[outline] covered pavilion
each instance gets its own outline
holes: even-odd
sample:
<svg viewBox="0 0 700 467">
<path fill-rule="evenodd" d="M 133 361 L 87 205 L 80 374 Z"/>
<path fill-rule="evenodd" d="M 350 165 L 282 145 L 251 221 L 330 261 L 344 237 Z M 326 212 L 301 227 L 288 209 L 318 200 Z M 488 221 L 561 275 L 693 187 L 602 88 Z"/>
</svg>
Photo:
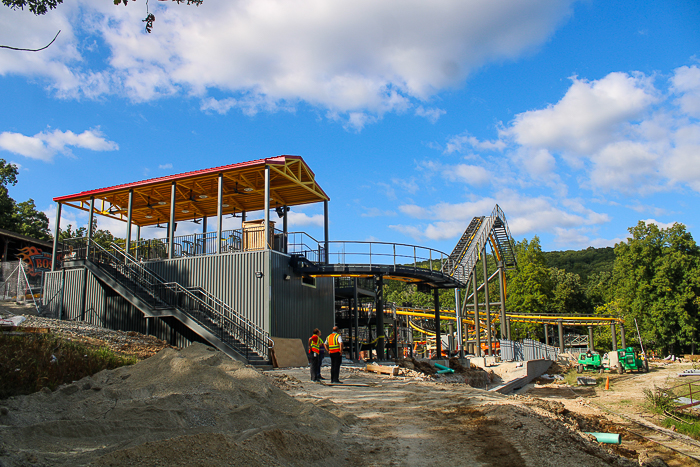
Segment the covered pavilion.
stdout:
<svg viewBox="0 0 700 467">
<path fill-rule="evenodd" d="M 247 212 L 262 210 L 264 214 L 260 235 L 262 248 L 271 246 L 274 233 L 271 228 L 270 210 L 274 208 L 283 220 L 283 230 L 286 237 L 287 230 L 287 212 L 289 207 L 320 202 L 324 203 L 324 240 L 327 252 L 328 234 L 328 196 L 316 182 L 314 173 L 300 156 L 282 155 L 276 157 L 261 159 L 107 187 L 54 198 L 57 205 L 52 263 L 52 270 L 56 270 L 56 255 L 61 213 L 64 205 L 89 212 L 90 218 L 88 225 L 92 227 L 94 214 L 126 222 L 126 251 L 130 251 L 132 225 L 137 227 L 137 238 L 141 237 L 139 228 L 167 223 L 167 259 L 174 258 L 174 236 L 177 222 L 202 220 L 204 234 L 207 229 L 207 218 L 216 217 L 217 239 L 214 253 L 221 253 L 222 243 L 222 219 L 224 215 L 234 215 L 239 212 L 244 221 Z M 93 234 L 91 227 L 88 231 L 88 238 Z"/>
</svg>

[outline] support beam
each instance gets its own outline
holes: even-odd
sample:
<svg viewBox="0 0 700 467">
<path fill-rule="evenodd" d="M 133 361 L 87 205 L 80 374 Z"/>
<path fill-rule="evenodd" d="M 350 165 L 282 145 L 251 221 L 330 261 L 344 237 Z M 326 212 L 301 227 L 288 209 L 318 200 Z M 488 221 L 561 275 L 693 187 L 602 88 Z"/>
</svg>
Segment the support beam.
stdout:
<svg viewBox="0 0 700 467">
<path fill-rule="evenodd" d="M 356 340 L 355 344 L 356 348 L 356 354 L 359 361 L 361 345 L 359 338 L 359 322 L 358 291 L 358 279 L 353 277 L 353 292 L 354 314 L 354 323 Z"/>
<path fill-rule="evenodd" d="M 207 254 L 207 227 L 208 229 L 207 222 L 208 218 L 204 216 L 203 215 L 202 222 L 202 254 L 205 255 Z"/>
<path fill-rule="evenodd" d="M 474 268 L 472 274 L 473 274 L 472 279 L 474 291 L 473 295 L 474 299 L 474 314 L 475 336 L 475 352 L 474 352 L 477 357 L 481 357 L 481 347 L 480 328 L 479 315 L 478 296 L 477 279 L 477 275 L 476 268 Z"/>
<path fill-rule="evenodd" d="M 506 336 L 507 340 L 511 340 L 511 322 L 510 318 L 507 318 L 506 321 L 506 327 L 507 325 L 506 332 L 507 333 Z"/>
<path fill-rule="evenodd" d="M 217 254 L 221 254 L 222 250 L 222 215 L 223 193 L 223 174 L 219 173 L 218 177 L 217 200 L 217 243 L 216 250 Z M 245 214 L 242 215 L 245 217 Z"/>
<path fill-rule="evenodd" d="M 133 205 L 133 189 L 130 189 L 128 196 L 127 219 L 127 225 L 126 238 L 125 249 L 128 255 L 130 254 L 131 246 L 131 231 L 132 227 Z"/>
<path fill-rule="evenodd" d="M 627 348 L 626 347 L 625 329 L 623 323 L 620 323 L 620 332 L 621 348 L 623 349 Z"/>
<path fill-rule="evenodd" d="M 503 260 L 498 262 L 499 282 L 500 308 L 501 310 L 500 328 L 501 338 L 503 339 L 505 335 L 506 331 L 503 325 L 506 321 L 505 289 L 505 273 Z M 507 338 L 510 339 L 510 337 Z"/>
<path fill-rule="evenodd" d="M 463 335 L 462 312 L 460 298 L 460 290 L 457 288 L 455 288 L 455 306 L 457 322 L 458 323 L 457 330 L 457 335 L 459 354 L 459 358 L 464 358 L 464 342 Z"/>
<path fill-rule="evenodd" d="M 265 243 L 265 250 L 270 248 L 270 192 L 270 167 L 266 165 L 264 173 L 265 175 L 265 182 L 264 193 L 265 197 L 264 204 L 264 225 L 265 231 L 264 235 Z"/>
<path fill-rule="evenodd" d="M 486 245 L 482 246 L 482 258 L 484 277 L 485 280 L 484 285 L 484 289 L 485 307 L 486 313 L 487 335 L 487 344 L 488 346 L 487 355 L 493 356 L 492 335 L 492 326 L 491 319 L 489 298 L 488 273 L 488 265 Z"/>
<path fill-rule="evenodd" d="M 87 232 L 86 255 L 86 259 L 89 259 L 90 255 L 91 246 L 93 235 L 94 211 L 94 197 L 91 197 L 90 202 L 90 206 L 88 226 Z"/>
<path fill-rule="evenodd" d="M 588 347 L 591 352 L 594 351 L 594 347 L 593 330 L 593 326 L 588 326 L 589 345 Z"/>
<path fill-rule="evenodd" d="M 174 244 L 175 222 L 175 210 L 176 188 L 176 183 L 174 180 L 171 185 L 171 200 L 169 221 L 168 228 L 168 259 L 172 259 L 174 256 Z"/>
<path fill-rule="evenodd" d="M 288 252 L 287 244 L 288 228 L 288 219 L 287 212 L 288 208 L 285 204 L 282 208 L 283 210 L 283 229 L 282 246 L 282 250 L 286 255 Z"/>
<path fill-rule="evenodd" d="M 616 328 L 614 323 L 611 323 L 610 327 L 611 331 L 612 343 L 612 349 L 610 350 L 614 351 L 618 350 L 617 347 L 617 341 Z"/>
<path fill-rule="evenodd" d="M 544 328 L 545 344 L 548 345 L 549 345 L 549 336 L 548 332 L 549 332 L 547 324 L 544 324 Z"/>
<path fill-rule="evenodd" d="M 440 316 L 439 295 L 439 291 L 436 287 L 434 290 L 434 307 L 436 330 L 435 334 L 436 342 L 436 350 L 435 359 L 442 359 L 442 347 L 440 327 Z"/>
<path fill-rule="evenodd" d="M 380 360 L 385 358 L 385 347 L 384 324 L 384 313 L 383 306 L 384 308 L 383 291 L 383 276 L 378 274 L 375 278 L 375 304 L 376 314 L 377 348 L 377 359 Z"/>
<path fill-rule="evenodd" d="M 60 223 L 62 207 L 62 203 L 57 203 L 53 243 L 53 246 L 51 262 L 51 271 L 55 271 L 56 267 L 58 247 L 58 240 L 60 232 Z M 7 261 L 6 252 L 3 260 Z M 5 248 L 7 248 L 7 241 L 5 244 Z"/>
<path fill-rule="evenodd" d="M 561 353 L 564 353 L 563 331 L 563 323 L 561 319 L 557 320 L 558 330 L 559 344 L 559 348 Z"/>
<path fill-rule="evenodd" d="M 324 239 L 325 259 L 324 264 L 329 264 L 330 259 L 329 256 L 329 219 L 328 200 L 324 200 Z"/>
</svg>

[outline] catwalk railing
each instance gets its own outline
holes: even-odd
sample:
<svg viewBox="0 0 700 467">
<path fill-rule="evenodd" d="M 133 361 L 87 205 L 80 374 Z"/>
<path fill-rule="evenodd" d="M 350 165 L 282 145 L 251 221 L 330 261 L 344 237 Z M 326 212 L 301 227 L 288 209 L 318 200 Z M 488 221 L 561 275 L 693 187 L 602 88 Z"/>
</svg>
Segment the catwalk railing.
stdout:
<svg viewBox="0 0 700 467">
<path fill-rule="evenodd" d="M 178 309 L 247 359 L 257 356 L 269 361 L 269 351 L 272 341 L 268 333 L 252 322 L 238 313 L 225 303 L 201 288 L 187 288 L 176 282 L 167 282 L 145 267 L 142 263 L 114 243 L 109 251 L 93 241 L 88 244 L 87 238 L 77 238 L 64 241 L 64 251 L 72 251 L 72 260 L 88 260 L 98 265 L 116 281 L 154 309 L 171 308 Z"/>
<path fill-rule="evenodd" d="M 500 340 L 500 353 L 502 361 L 522 361 L 542 359 L 546 359 L 556 361 L 559 351 L 557 347 L 550 346 L 535 340 L 527 339 L 520 341 Z"/>
</svg>

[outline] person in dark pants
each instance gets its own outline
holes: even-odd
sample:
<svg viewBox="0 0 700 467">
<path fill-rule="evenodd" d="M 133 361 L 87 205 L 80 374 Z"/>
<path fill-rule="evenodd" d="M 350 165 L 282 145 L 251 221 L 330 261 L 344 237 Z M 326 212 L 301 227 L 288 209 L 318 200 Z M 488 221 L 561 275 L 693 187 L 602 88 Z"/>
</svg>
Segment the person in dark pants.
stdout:
<svg viewBox="0 0 700 467">
<path fill-rule="evenodd" d="M 342 358 L 342 338 L 338 332 L 339 328 L 335 326 L 332 333 L 328 337 L 324 345 L 330 356 L 331 362 L 331 383 L 342 383 L 339 379 L 339 375 Z"/>
<path fill-rule="evenodd" d="M 310 370 L 311 381 L 320 381 L 322 378 L 320 373 L 321 365 L 321 361 L 320 348 L 323 343 L 320 330 L 317 328 L 313 330 L 313 335 L 309 338 L 308 343 L 309 352 Z"/>
</svg>

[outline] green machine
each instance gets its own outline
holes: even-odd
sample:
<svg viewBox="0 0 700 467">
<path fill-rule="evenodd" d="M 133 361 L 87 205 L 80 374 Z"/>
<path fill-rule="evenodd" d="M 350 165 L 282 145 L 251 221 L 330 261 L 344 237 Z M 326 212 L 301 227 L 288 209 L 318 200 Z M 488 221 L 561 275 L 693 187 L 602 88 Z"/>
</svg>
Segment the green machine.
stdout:
<svg viewBox="0 0 700 467">
<path fill-rule="evenodd" d="M 583 352 L 579 354 L 578 359 L 577 372 L 580 373 L 584 371 L 596 371 L 603 372 L 603 366 L 599 352 Z"/>
<path fill-rule="evenodd" d="M 619 364 L 617 367 L 617 371 L 621 374 L 626 371 L 649 372 L 649 366 L 648 361 L 643 353 L 637 354 L 631 346 L 626 348 L 617 350 Z"/>
</svg>

